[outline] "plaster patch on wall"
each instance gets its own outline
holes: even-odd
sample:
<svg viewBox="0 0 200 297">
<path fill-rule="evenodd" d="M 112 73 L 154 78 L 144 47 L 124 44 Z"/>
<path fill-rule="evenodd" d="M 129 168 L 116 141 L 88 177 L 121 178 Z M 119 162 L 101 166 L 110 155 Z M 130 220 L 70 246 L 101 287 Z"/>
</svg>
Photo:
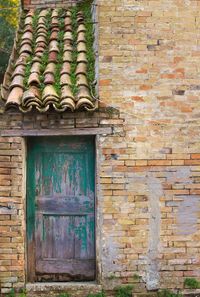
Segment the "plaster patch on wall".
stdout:
<svg viewBox="0 0 200 297">
<path fill-rule="evenodd" d="M 191 175 L 190 167 L 188 166 L 181 166 L 183 167 L 176 168 L 176 169 L 173 173 L 172 171 L 167 173 L 166 172 L 167 182 L 170 183 L 181 183 L 192 184 L 192 179 L 190 179 L 190 173 Z"/>
<path fill-rule="evenodd" d="M 176 217 L 177 222 L 176 227 L 176 231 L 175 231 L 177 235 L 190 235 L 198 231 L 198 226 L 197 226 L 200 210 L 200 196 L 198 195 L 185 195 L 178 198 L 182 199 L 182 201 L 180 201 L 180 205 L 179 205 Z"/>
<path fill-rule="evenodd" d="M 117 262 L 119 258 L 118 247 L 118 245 L 110 235 L 110 237 L 103 235 L 105 236 L 104 238 L 102 246 L 103 253 L 102 255 L 102 259 L 103 273 L 104 277 L 109 277 L 110 274 L 115 272 L 123 270 L 123 265 L 119 265 Z"/>
<path fill-rule="evenodd" d="M 159 202 L 160 198 L 163 194 L 162 185 L 160 181 L 156 178 L 150 175 L 148 177 L 147 185 L 148 183 L 149 193 L 149 210 L 150 214 L 149 225 L 149 234 L 148 245 L 147 260 L 146 281 L 146 285 L 148 290 L 154 290 L 158 288 L 159 288 L 159 262 L 158 258 L 159 252 L 160 230 L 161 219 Z"/>
</svg>

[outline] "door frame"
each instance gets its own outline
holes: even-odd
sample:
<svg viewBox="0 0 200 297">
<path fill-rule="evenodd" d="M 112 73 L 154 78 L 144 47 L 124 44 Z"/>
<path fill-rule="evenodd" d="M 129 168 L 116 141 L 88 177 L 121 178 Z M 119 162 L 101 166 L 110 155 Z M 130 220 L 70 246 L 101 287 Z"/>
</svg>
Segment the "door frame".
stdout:
<svg viewBox="0 0 200 297">
<path fill-rule="evenodd" d="M 94 171 L 95 173 L 95 184 L 94 199 L 95 207 L 94 211 L 95 219 L 95 249 L 96 271 L 96 277 L 95 281 L 100 285 L 102 279 L 101 274 L 101 250 L 100 246 L 101 238 L 101 230 L 100 226 L 102 223 L 102 217 L 101 204 L 98 198 L 100 193 L 99 183 L 100 177 L 98 173 L 100 168 L 100 153 L 99 149 L 100 145 L 100 138 L 98 134 L 92 135 L 93 137 L 95 161 L 94 163 L 95 165 Z M 35 283 L 35 281 L 29 277 L 28 264 L 28 246 L 27 241 L 28 243 L 27 232 L 27 172 L 28 168 L 27 164 L 28 164 L 27 160 L 28 154 L 27 144 L 29 138 L 39 138 L 47 136 L 45 135 L 33 135 L 28 135 L 25 137 L 23 137 L 24 141 L 24 186 L 23 184 L 24 190 L 24 235 L 25 241 L 24 239 L 25 249 L 25 283 Z M 68 135 L 59 135 L 64 138 L 72 136 L 77 136 L 72 134 Z M 54 134 L 48 135 L 48 137 L 53 137 L 58 135 Z M 81 136 L 89 136 L 88 133 Z M 85 282 L 80 282 L 83 283 Z"/>
</svg>

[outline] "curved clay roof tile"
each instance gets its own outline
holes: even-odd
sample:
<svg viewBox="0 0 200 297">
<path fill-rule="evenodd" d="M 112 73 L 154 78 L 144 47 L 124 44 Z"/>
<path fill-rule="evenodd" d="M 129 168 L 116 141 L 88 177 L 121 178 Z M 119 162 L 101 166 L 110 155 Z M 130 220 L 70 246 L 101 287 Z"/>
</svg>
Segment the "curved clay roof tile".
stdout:
<svg viewBox="0 0 200 297">
<path fill-rule="evenodd" d="M 74 97 L 71 90 L 70 86 L 66 85 L 64 85 L 61 89 L 61 101 L 62 103 L 64 99 L 69 98 L 73 99 L 74 101 Z"/>
<path fill-rule="evenodd" d="M 60 78 L 60 85 L 62 86 L 67 85 L 71 86 L 71 82 L 70 75 L 65 73 L 66 74 L 62 74 Z"/>
<path fill-rule="evenodd" d="M 34 9 L 30 9 L 27 13 L 26 17 L 27 16 L 34 16 L 35 10 Z"/>
<path fill-rule="evenodd" d="M 32 25 L 33 20 L 32 16 L 29 16 L 25 18 L 24 24 L 27 25 Z"/>
<path fill-rule="evenodd" d="M 45 24 L 41 23 L 43 24 L 38 24 L 37 29 L 36 31 L 39 32 L 39 30 L 46 30 L 46 28 Z"/>
<path fill-rule="evenodd" d="M 23 95 L 23 88 L 17 86 L 13 88 L 9 95 L 7 99 L 6 106 L 10 105 L 11 104 L 15 104 L 20 105 L 21 103 L 21 99 Z"/>
<path fill-rule="evenodd" d="M 37 33 L 38 35 L 42 35 L 42 36 L 46 37 L 47 33 L 46 27 L 44 28 L 45 27 L 41 27 L 37 29 Z"/>
<path fill-rule="evenodd" d="M 28 40 L 22 40 L 21 45 L 21 47 L 27 44 L 31 46 L 32 45 L 32 41 L 27 39 Z"/>
<path fill-rule="evenodd" d="M 78 27 L 77 31 L 78 33 L 82 32 L 86 32 L 86 28 L 84 24 L 80 24 Z"/>
<path fill-rule="evenodd" d="M 41 57 L 44 51 L 44 45 L 40 46 L 42 45 L 38 46 L 40 45 L 37 45 L 35 51 L 35 55 Z"/>
<path fill-rule="evenodd" d="M 40 102 L 39 97 L 40 99 L 40 93 L 39 89 L 35 86 L 30 86 L 29 89 L 24 92 L 22 99 L 22 106 L 26 106 L 31 103 L 30 102 L 34 103 L 32 102 L 37 102 L 38 105 Z"/>
<path fill-rule="evenodd" d="M 22 65 L 26 65 L 27 57 L 28 59 L 29 55 L 28 53 L 22 53 L 24 54 L 20 55 L 15 64 L 15 66 Z"/>
<path fill-rule="evenodd" d="M 42 12 L 39 13 L 39 17 L 46 17 L 46 16 L 49 12 L 49 10 L 48 9 L 44 9 L 40 11 Z"/>
<path fill-rule="evenodd" d="M 49 53 L 48 60 L 49 62 L 53 62 L 56 63 L 57 61 L 58 52 L 53 51 Z"/>
<path fill-rule="evenodd" d="M 25 52 L 31 54 L 32 52 L 32 48 L 30 44 L 26 43 L 27 44 L 22 45 L 22 47 L 21 47 L 19 52 L 20 54 Z"/>
<path fill-rule="evenodd" d="M 79 42 L 77 45 L 77 51 L 80 52 L 85 52 L 86 53 L 87 52 L 86 47 L 86 46 L 85 42 Z"/>
<path fill-rule="evenodd" d="M 24 78 L 24 76 L 20 75 L 16 75 L 13 79 L 10 86 L 10 90 L 11 90 L 15 87 L 21 87 L 23 90 L 24 86 L 24 82 L 23 84 Z"/>
<path fill-rule="evenodd" d="M 65 17 L 64 23 L 66 26 L 71 25 L 72 22 L 70 17 L 66 16 L 68 17 Z"/>
<path fill-rule="evenodd" d="M 88 87 L 84 86 L 80 86 L 78 92 L 77 96 L 78 100 L 83 99 L 81 98 L 86 98 L 90 100 L 92 100 L 92 98 L 89 91 Z"/>
<path fill-rule="evenodd" d="M 53 52 L 51 51 L 55 52 L 59 52 L 58 44 L 57 40 L 52 40 L 51 42 L 50 40 L 49 48 L 49 52 Z"/>
<path fill-rule="evenodd" d="M 62 100 L 61 102 L 61 106 L 64 108 L 66 109 L 64 110 L 70 109 L 72 111 L 76 110 L 75 109 L 75 103 L 73 99 L 69 98 L 66 98 Z"/>
<path fill-rule="evenodd" d="M 56 102 L 59 98 L 59 97 L 55 89 L 52 85 L 46 85 L 43 91 L 42 96 L 42 101 L 46 100 L 47 99 L 52 99 L 52 98 L 56 99 Z"/>
<path fill-rule="evenodd" d="M 85 33 L 84 32 L 80 32 L 79 34 L 78 32 L 77 43 L 82 42 L 86 42 L 85 35 Z"/>
<path fill-rule="evenodd" d="M 31 23 L 30 25 L 26 25 L 24 32 L 29 32 L 27 31 L 32 32 L 33 32 L 33 29 Z"/>
<path fill-rule="evenodd" d="M 44 17 L 40 17 L 38 21 L 38 25 L 42 25 L 40 24 L 45 25 L 45 18 Z"/>
<path fill-rule="evenodd" d="M 81 74 L 86 74 L 87 70 L 87 64 L 85 62 L 81 62 L 77 64 L 76 73 L 76 75 L 80 74 L 83 73 Z"/>
<path fill-rule="evenodd" d="M 50 41 L 53 40 L 57 40 L 58 36 L 58 32 L 57 31 L 53 31 L 52 33 L 51 31 L 50 40 Z"/>
<path fill-rule="evenodd" d="M 61 69 L 61 75 L 67 73 L 65 74 L 70 74 L 71 68 L 71 64 L 68 62 L 64 62 Z"/>
<path fill-rule="evenodd" d="M 43 35 L 39 35 L 36 39 L 36 43 L 42 42 L 46 44 L 47 44 L 46 37 Z"/>
<path fill-rule="evenodd" d="M 56 69 L 56 64 L 52 62 L 48 63 L 46 68 L 44 72 L 44 74 L 50 73 L 54 74 Z"/>
<path fill-rule="evenodd" d="M 66 31 L 68 32 L 65 32 L 64 36 L 64 40 L 68 40 L 72 41 L 73 40 L 72 33 L 70 31 Z"/>
<path fill-rule="evenodd" d="M 64 47 L 63 51 L 66 52 L 64 51 L 68 51 L 72 52 L 73 50 L 73 48 L 71 44 L 65 41 L 67 41 L 66 39 L 64 42 Z"/>
<path fill-rule="evenodd" d="M 24 33 L 21 38 L 22 40 L 27 39 L 32 41 L 33 37 L 33 33 L 29 31 L 28 31 L 24 32 Z"/>
<path fill-rule="evenodd" d="M 87 58 L 85 52 L 80 52 L 78 55 L 77 60 L 78 64 L 79 62 L 83 62 L 87 63 Z"/>
<path fill-rule="evenodd" d="M 63 57 L 63 62 L 71 62 L 72 60 L 72 53 L 69 51 L 65 51 Z"/>
<path fill-rule="evenodd" d="M 28 80 L 28 84 L 29 86 L 34 84 L 35 86 L 35 84 L 39 85 L 40 83 L 39 74 L 35 72 L 33 73 L 31 73 Z"/>
<path fill-rule="evenodd" d="M 83 98 L 79 100 L 78 100 L 76 104 L 76 109 L 79 109 L 84 108 L 84 109 L 92 111 L 96 109 L 96 108 L 92 102 L 87 98 Z"/>
<path fill-rule="evenodd" d="M 83 85 L 84 86 L 88 87 L 88 84 L 87 79 L 85 74 L 78 74 L 77 77 L 77 85 L 78 87 Z"/>
<path fill-rule="evenodd" d="M 51 85 L 55 83 L 55 81 L 54 74 L 50 73 L 46 73 L 45 75 L 44 82 L 46 85 L 51 84 Z"/>
<path fill-rule="evenodd" d="M 33 72 L 40 73 L 40 69 L 41 65 L 39 62 L 34 62 L 32 65 L 30 72 L 31 73 L 35 73 Z"/>
<path fill-rule="evenodd" d="M 52 18 L 57 17 L 58 17 L 59 9 L 54 9 L 52 12 Z"/>
<path fill-rule="evenodd" d="M 25 65 L 18 65 L 15 69 L 12 75 L 12 78 L 17 75 L 21 75 L 24 76 L 25 70 Z"/>
</svg>

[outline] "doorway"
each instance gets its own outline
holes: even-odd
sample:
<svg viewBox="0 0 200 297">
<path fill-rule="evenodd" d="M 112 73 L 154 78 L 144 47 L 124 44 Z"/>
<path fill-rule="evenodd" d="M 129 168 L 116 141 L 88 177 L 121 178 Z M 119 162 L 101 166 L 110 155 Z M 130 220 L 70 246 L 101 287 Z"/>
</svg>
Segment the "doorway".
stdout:
<svg viewBox="0 0 200 297">
<path fill-rule="evenodd" d="M 81 281 L 94 280 L 96 276 L 95 259 L 95 151 L 94 138 L 89 136 L 67 136 L 65 137 L 32 137 L 28 139 L 27 148 L 27 265 L 28 281 L 32 282 L 41 281 Z"/>
</svg>

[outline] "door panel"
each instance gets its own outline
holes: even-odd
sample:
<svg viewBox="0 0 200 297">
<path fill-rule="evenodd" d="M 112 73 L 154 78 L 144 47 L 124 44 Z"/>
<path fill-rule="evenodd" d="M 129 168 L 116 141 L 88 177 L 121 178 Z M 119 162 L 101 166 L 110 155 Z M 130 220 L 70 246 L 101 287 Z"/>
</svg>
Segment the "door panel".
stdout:
<svg viewBox="0 0 200 297">
<path fill-rule="evenodd" d="M 94 192 L 94 167 L 95 161 L 93 139 L 89 137 L 69 137 L 65 138 L 56 137 L 52 138 L 44 138 L 36 140 L 30 140 L 28 144 L 28 152 L 27 219 L 28 258 L 31 262 L 28 266 L 29 280 L 47 280 L 58 281 L 58 275 L 62 274 L 61 280 L 91 280 L 95 278 L 95 220 L 94 211 L 95 207 Z"/>
</svg>

